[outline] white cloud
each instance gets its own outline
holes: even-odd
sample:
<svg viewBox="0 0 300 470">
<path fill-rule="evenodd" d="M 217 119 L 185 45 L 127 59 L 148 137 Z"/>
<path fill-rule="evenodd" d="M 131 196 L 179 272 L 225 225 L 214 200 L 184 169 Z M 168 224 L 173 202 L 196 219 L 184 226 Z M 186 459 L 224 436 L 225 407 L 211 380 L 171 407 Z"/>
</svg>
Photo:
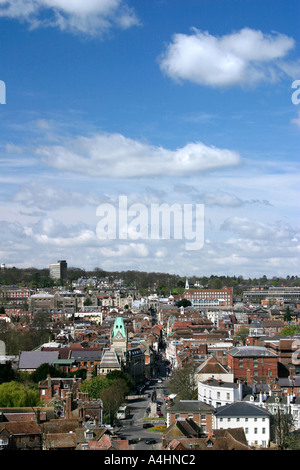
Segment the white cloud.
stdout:
<svg viewBox="0 0 300 470">
<path fill-rule="evenodd" d="M 125 29 L 140 23 L 134 12 L 123 0 L 59 0 L 0 0 L 0 16 L 5 17 L 14 18 L 27 21 L 32 28 L 41 27 L 55 27 L 65 31 L 70 31 L 74 33 L 83 33 L 89 35 L 100 35 L 108 31 L 114 26 Z"/>
<path fill-rule="evenodd" d="M 291 226 L 283 222 L 281 222 L 270 224 L 257 221 L 252 221 L 245 217 L 231 217 L 226 219 L 222 225 L 221 230 L 234 232 L 239 234 L 241 237 L 250 239 L 265 240 L 269 243 L 275 240 L 287 240 L 291 241 L 297 234 L 297 229 L 292 228 Z"/>
<path fill-rule="evenodd" d="M 227 192 L 221 191 L 215 192 L 208 192 L 201 195 L 203 203 L 209 206 L 232 207 L 239 207 L 243 206 L 247 204 L 260 204 L 270 206 L 271 204 L 266 200 L 260 200 L 256 199 L 248 200 L 243 200 L 235 195 Z"/>
<path fill-rule="evenodd" d="M 120 134 L 98 134 L 88 138 L 79 137 L 62 145 L 40 147 L 36 152 L 43 157 L 43 162 L 59 170 L 69 171 L 96 177 L 126 178 L 160 176 L 186 175 L 238 165 L 241 161 L 241 157 L 237 152 L 205 145 L 201 142 L 189 143 L 183 147 L 173 150 L 157 147 L 135 140 L 127 138 Z"/>
<path fill-rule="evenodd" d="M 185 80 L 202 85 L 216 87 L 239 85 L 247 86 L 255 84 L 261 81 L 274 81 L 283 74 L 294 74 L 299 73 L 300 67 L 299 63 L 288 62 L 284 60 L 286 56 L 295 46 L 294 39 L 280 33 L 265 34 L 260 31 L 247 28 L 220 37 L 192 28 L 192 34 L 175 34 L 164 54 L 160 58 L 160 67 L 165 74 L 178 81 Z"/>
<path fill-rule="evenodd" d="M 96 206 L 101 203 L 108 202 L 110 198 L 91 193 L 82 193 L 74 191 L 70 191 L 59 187 L 49 185 L 42 183 L 30 182 L 22 184 L 16 193 L 11 198 L 12 202 L 19 203 L 28 208 L 46 210 L 56 210 L 63 207 L 73 206 L 80 207 L 87 205 L 87 204 Z"/>
</svg>

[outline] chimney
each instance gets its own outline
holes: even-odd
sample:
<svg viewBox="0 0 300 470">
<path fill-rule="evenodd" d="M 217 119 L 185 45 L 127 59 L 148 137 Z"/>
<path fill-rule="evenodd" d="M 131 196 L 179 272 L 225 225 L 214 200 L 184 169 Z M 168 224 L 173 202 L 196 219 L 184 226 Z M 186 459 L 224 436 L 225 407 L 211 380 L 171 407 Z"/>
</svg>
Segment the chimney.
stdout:
<svg viewBox="0 0 300 470">
<path fill-rule="evenodd" d="M 65 415 L 66 420 L 71 418 L 71 411 L 72 395 L 69 391 L 66 395 Z"/>
</svg>

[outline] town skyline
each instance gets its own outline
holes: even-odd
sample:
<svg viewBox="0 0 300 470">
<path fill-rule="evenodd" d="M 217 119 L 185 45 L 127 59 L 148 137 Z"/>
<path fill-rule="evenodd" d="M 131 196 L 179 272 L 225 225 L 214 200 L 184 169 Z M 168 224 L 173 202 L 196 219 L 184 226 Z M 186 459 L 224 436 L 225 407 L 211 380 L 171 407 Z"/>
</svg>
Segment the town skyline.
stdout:
<svg viewBox="0 0 300 470">
<path fill-rule="evenodd" d="M 0 261 L 7 266 L 44 268 L 59 259 L 68 259 L 68 265 L 91 270 L 97 265 L 106 271 L 132 270 L 171 273 L 183 276 L 237 275 L 246 278 L 296 276 L 299 272 L 299 88 L 300 72 L 299 49 L 299 2 L 277 2 L 253 0 L 236 1 L 154 0 L 150 6 L 136 0 L 116 0 L 110 4 L 105 0 L 69 3 L 64 1 L 21 0 L 16 4 L 10 0 L 0 3 L 0 36 L 2 45 L 0 76 L 0 215 L 1 244 Z M 195 249 L 186 249 L 190 238 L 174 234 L 172 224 L 170 235 L 151 237 L 156 228 L 149 220 L 130 213 L 130 208 L 142 209 L 144 217 L 153 205 L 179 206 L 184 216 L 184 207 L 202 207 L 200 232 Z M 106 238 L 97 230 L 105 207 L 118 211 L 120 198 L 127 198 L 128 210 L 125 215 L 134 219 L 126 227 L 126 237 L 121 229 L 114 237 Z M 181 228 L 185 234 L 196 234 L 182 220 Z M 141 235 L 135 232 L 138 222 L 143 222 Z"/>
</svg>

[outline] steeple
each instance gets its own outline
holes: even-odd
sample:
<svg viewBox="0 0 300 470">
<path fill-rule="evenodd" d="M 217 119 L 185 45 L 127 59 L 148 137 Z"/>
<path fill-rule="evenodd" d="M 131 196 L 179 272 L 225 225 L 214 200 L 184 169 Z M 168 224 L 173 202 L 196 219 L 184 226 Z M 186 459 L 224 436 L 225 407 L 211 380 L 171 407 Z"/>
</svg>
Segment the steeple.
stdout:
<svg viewBox="0 0 300 470">
<path fill-rule="evenodd" d="M 189 287 L 188 278 L 186 278 L 185 289 L 185 290 L 189 290 Z"/>
</svg>

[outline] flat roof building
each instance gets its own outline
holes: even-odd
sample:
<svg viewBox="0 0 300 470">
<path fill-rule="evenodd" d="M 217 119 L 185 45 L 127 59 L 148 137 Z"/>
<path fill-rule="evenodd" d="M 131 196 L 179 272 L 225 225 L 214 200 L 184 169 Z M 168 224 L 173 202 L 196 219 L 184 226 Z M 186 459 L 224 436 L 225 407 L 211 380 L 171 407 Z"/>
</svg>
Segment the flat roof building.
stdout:
<svg viewBox="0 0 300 470">
<path fill-rule="evenodd" d="M 53 279 L 65 279 L 67 276 L 67 264 L 66 260 L 58 260 L 57 263 L 52 263 L 49 265 L 50 273 L 50 277 Z"/>
</svg>

